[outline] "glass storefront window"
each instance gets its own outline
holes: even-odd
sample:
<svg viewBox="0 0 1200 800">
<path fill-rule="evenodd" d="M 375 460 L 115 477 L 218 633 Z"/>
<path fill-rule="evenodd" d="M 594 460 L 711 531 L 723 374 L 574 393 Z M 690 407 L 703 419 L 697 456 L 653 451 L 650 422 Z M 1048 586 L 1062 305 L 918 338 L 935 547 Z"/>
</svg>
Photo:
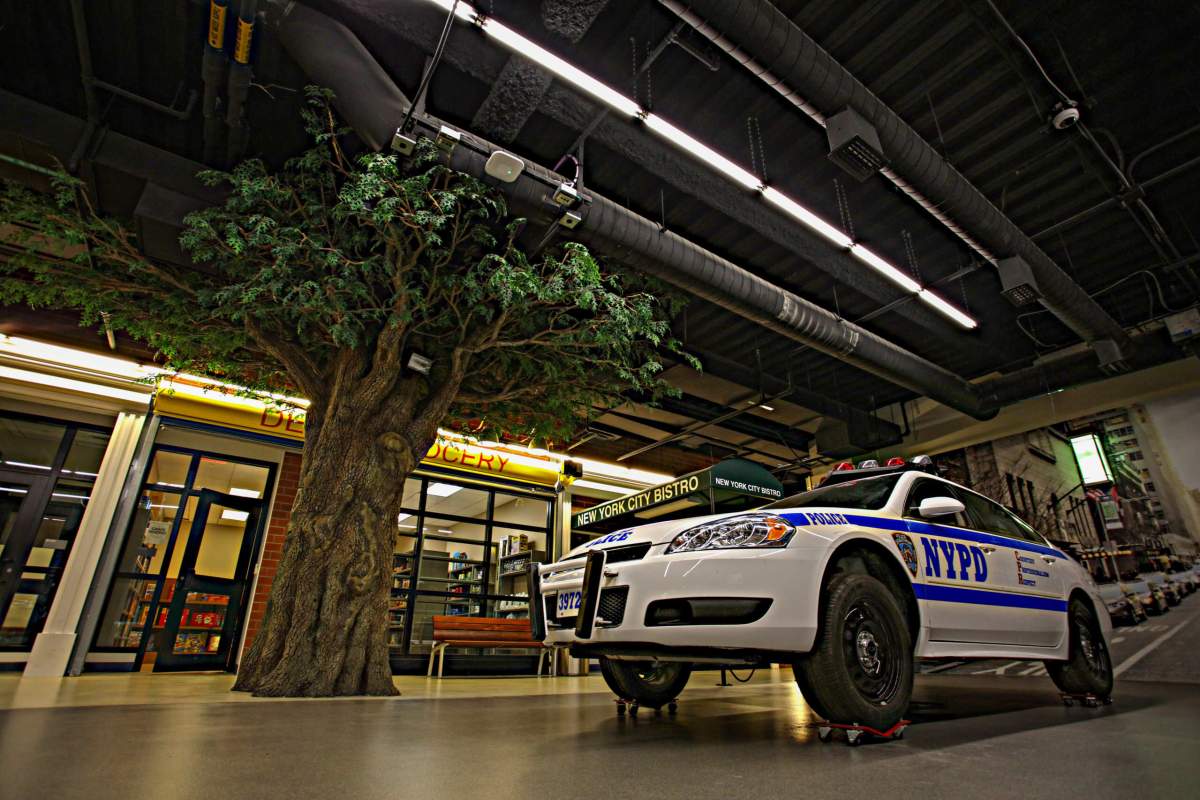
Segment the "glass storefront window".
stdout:
<svg viewBox="0 0 1200 800">
<path fill-rule="evenodd" d="M 181 494 L 150 489 L 143 492 L 131 525 L 132 534 L 127 541 L 117 569 L 121 572 L 157 574 L 161 569 L 174 523 L 179 511 Z"/>
<path fill-rule="evenodd" d="M 64 425 L 0 416 L 0 469 L 5 467 L 36 470 L 48 472 L 52 470 L 63 438 L 68 428 Z M 107 434 L 103 435 L 107 442 Z"/>
<path fill-rule="evenodd" d="M 62 473 L 87 478 L 95 478 L 99 471 L 102 460 L 108 444 L 109 433 L 89 430 L 77 430 L 63 465 Z"/>
<path fill-rule="evenodd" d="M 399 517 L 393 570 L 391 647 L 411 655 L 429 652 L 433 616 L 492 616 L 521 619 L 528 616 L 527 566 L 530 559 L 549 560 L 552 543 L 550 528 L 552 500 L 546 497 L 454 483 L 450 478 L 409 479 L 404 491 L 404 511 Z M 406 646 L 404 631 L 409 631 Z"/>
<path fill-rule="evenodd" d="M 110 433 L 76 424 L 0 415 L 0 555 L 11 570 L 0 583 L 0 649 L 28 650 L 45 623 L 86 509 Z"/>
<path fill-rule="evenodd" d="M 190 454 L 159 450 L 156 454 L 147 474 L 145 483 L 174 488 L 184 489 L 191 460 Z"/>
<path fill-rule="evenodd" d="M 114 583 L 97 632 L 96 645 L 101 647 L 124 648 L 136 648 L 140 645 L 153 603 L 154 592 L 158 581 L 152 578 L 118 578 Z M 165 606 L 162 611 L 165 618 Z"/>
<path fill-rule="evenodd" d="M 208 457 L 201 457 L 192 489 L 212 489 L 220 492 L 255 498 L 263 498 L 269 474 L 265 467 Z"/>
</svg>

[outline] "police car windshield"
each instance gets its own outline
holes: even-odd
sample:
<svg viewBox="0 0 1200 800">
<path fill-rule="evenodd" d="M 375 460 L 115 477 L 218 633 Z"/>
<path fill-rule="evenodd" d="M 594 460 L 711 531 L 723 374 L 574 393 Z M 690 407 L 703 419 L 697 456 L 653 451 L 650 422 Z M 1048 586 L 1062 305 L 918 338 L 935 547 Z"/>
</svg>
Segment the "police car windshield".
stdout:
<svg viewBox="0 0 1200 800">
<path fill-rule="evenodd" d="M 885 506 L 896 484 L 901 476 L 901 472 L 887 475 L 864 478 L 819 488 L 783 499 L 764 507 L 770 509 L 796 508 L 822 506 L 868 510 L 879 510 Z"/>
</svg>

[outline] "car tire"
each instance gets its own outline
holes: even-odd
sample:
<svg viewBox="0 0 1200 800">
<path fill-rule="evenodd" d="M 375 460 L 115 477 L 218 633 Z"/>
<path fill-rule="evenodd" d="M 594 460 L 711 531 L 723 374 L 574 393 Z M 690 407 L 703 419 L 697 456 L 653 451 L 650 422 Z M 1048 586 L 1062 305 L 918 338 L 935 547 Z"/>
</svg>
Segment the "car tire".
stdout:
<svg viewBox="0 0 1200 800">
<path fill-rule="evenodd" d="M 630 693 L 621 683 L 617 675 L 613 665 L 614 663 L 606 657 L 600 656 L 600 670 L 603 678 L 606 684 L 617 697 L 622 700 L 628 700 L 632 699 Z"/>
<path fill-rule="evenodd" d="M 679 662 L 625 661 L 602 659 L 602 675 L 606 660 L 614 681 L 607 683 L 620 697 L 650 708 L 660 708 L 675 700 L 685 687 L 690 677 L 691 665 Z"/>
<path fill-rule="evenodd" d="M 913 643 L 898 601 L 881 581 L 865 574 L 838 574 L 827 584 L 817 640 L 811 653 L 795 665 L 800 689 L 814 710 L 829 721 L 863 725 L 886 730 L 902 719 L 911 698 L 914 670 Z"/>
<path fill-rule="evenodd" d="M 1090 607 L 1079 598 L 1071 599 L 1068 607 L 1069 637 L 1068 657 L 1067 661 L 1046 661 L 1045 665 L 1048 673 L 1055 684 L 1062 692 L 1069 694 L 1091 694 L 1103 699 L 1109 697 L 1113 688 L 1114 676 L 1110 656 L 1099 625 Z"/>
<path fill-rule="evenodd" d="M 808 682 L 806 662 L 808 658 L 803 658 L 793 663 L 792 667 L 795 680 L 805 702 L 817 717 L 824 720 L 829 719 L 828 711 L 822 704 L 814 687 Z"/>
</svg>

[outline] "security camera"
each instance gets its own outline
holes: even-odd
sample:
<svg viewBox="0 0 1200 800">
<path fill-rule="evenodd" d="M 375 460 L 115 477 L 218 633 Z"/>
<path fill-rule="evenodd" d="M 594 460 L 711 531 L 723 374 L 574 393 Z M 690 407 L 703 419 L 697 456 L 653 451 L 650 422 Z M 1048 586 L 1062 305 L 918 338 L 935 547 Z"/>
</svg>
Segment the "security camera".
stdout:
<svg viewBox="0 0 1200 800">
<path fill-rule="evenodd" d="M 1078 122 L 1080 118 L 1080 112 L 1073 106 L 1069 106 L 1056 111 L 1051 118 L 1051 122 L 1055 129 L 1060 130 L 1065 130 L 1074 127 Z"/>
</svg>

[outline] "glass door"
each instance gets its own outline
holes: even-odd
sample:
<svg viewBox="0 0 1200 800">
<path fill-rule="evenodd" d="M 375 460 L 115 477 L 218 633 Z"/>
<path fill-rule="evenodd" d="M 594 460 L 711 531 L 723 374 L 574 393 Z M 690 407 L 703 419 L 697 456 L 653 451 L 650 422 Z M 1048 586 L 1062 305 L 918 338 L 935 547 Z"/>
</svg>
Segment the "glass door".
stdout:
<svg viewBox="0 0 1200 800">
<path fill-rule="evenodd" d="M 265 507 L 265 500 L 204 489 L 200 492 L 179 567 L 178 576 L 161 631 L 156 631 L 156 654 L 154 672 L 206 669 L 233 669 L 232 654 L 249 580 L 249 565 L 257 530 Z"/>
<path fill-rule="evenodd" d="M 41 562 L 41 553 L 30 553 L 41 548 L 33 548 L 37 526 L 36 512 L 45 502 L 46 480 L 0 470 L 0 645 L 23 644 L 29 637 L 29 631 L 39 628 L 37 615 L 43 594 L 44 570 L 36 568 Z"/>
</svg>

